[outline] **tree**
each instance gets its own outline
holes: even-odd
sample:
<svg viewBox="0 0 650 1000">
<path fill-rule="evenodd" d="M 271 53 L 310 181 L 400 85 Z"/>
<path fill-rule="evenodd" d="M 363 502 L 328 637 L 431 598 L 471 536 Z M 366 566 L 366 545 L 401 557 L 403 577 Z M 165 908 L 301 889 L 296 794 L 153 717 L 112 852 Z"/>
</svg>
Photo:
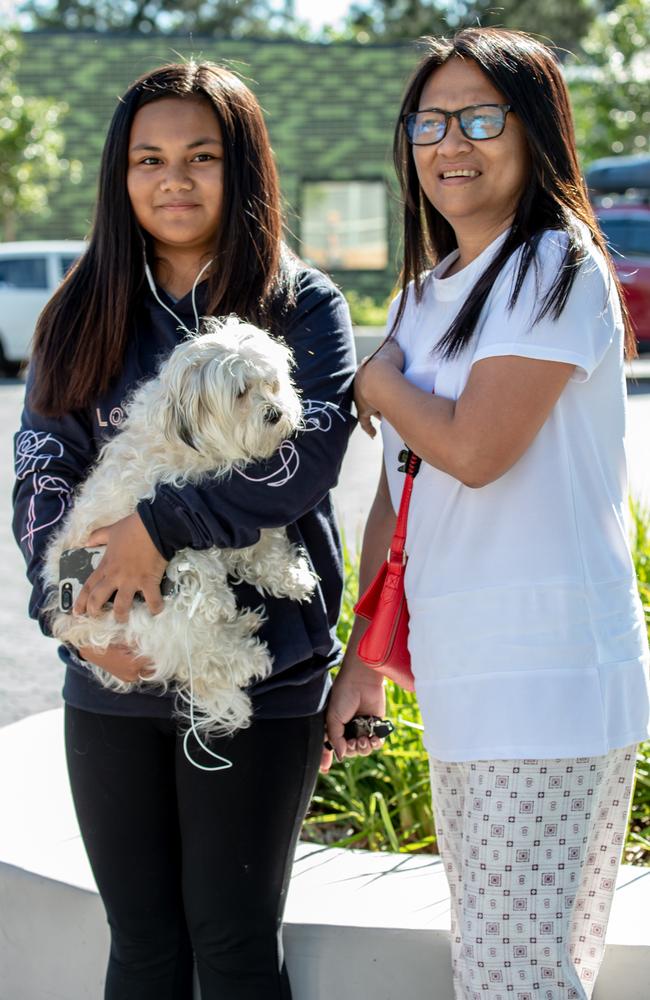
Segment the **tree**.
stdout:
<svg viewBox="0 0 650 1000">
<path fill-rule="evenodd" d="M 14 81 L 20 44 L 14 34 L 2 31 L 0 36 L 0 237 L 5 240 L 15 239 L 19 215 L 29 214 L 46 214 L 48 209 L 48 197 L 63 176 L 67 176 L 75 183 L 81 178 L 81 165 L 76 161 L 70 161 L 62 157 L 64 138 L 58 127 L 67 110 L 67 105 L 43 99 L 22 97 Z"/>
<path fill-rule="evenodd" d="M 503 26 L 527 31 L 547 39 L 560 48 L 576 49 L 596 15 L 613 5 L 611 0 L 554 0 L 505 0 L 495 3 L 490 0 L 396 0 L 362 0 L 351 7 L 344 34 L 360 41 L 387 41 L 416 38 L 422 35 L 448 34 L 462 27 L 480 24 L 484 26 Z"/>
<path fill-rule="evenodd" d="M 614 154 L 648 152 L 650 127 L 650 54 L 648 50 L 650 35 L 650 0 L 624 0 L 604 17 L 594 22 L 583 43 L 589 63 L 572 67 L 568 72 L 579 149 L 585 164 L 595 158 Z"/>
<path fill-rule="evenodd" d="M 179 33 L 217 34 L 235 38 L 244 36 L 275 37 L 291 34 L 292 2 L 287 0 L 280 7 L 280 0 L 184 0 L 180 3 L 176 0 L 23 0 L 20 9 L 21 13 L 29 15 L 32 27 L 69 30 Z"/>
</svg>

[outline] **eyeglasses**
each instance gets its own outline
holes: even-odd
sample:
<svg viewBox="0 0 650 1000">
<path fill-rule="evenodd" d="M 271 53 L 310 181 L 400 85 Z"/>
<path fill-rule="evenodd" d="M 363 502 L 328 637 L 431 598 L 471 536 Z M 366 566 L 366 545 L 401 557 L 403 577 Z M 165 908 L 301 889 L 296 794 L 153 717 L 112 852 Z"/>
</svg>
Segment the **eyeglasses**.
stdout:
<svg viewBox="0 0 650 1000">
<path fill-rule="evenodd" d="M 410 145 L 428 145 L 440 143 L 447 133 L 451 119 L 457 119 L 462 134 L 470 140 L 479 141 L 493 138 L 501 135 L 504 130 L 507 113 L 513 109 L 508 104 L 487 104 L 469 106 L 453 111 L 446 111 L 436 108 L 425 109 L 403 115 L 401 120 Z"/>
</svg>

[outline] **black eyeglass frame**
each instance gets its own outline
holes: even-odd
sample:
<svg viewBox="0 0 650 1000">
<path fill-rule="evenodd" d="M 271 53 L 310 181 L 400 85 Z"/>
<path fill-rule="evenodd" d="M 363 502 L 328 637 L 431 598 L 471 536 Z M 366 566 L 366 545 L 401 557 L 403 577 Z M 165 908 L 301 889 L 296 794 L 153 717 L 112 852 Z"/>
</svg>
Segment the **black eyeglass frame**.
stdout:
<svg viewBox="0 0 650 1000">
<path fill-rule="evenodd" d="M 451 119 L 455 118 L 458 122 L 462 135 L 471 141 L 485 141 L 500 136 L 504 131 L 508 112 L 513 111 L 513 107 L 508 104 L 486 103 L 488 104 L 477 104 L 463 107 L 454 111 L 447 111 L 443 109 L 432 107 L 404 113 L 401 117 L 401 122 L 410 145 L 424 146 L 437 144 L 443 140 L 448 132 Z M 460 117 L 464 112 L 478 108 L 499 108 L 503 113 L 503 123 L 500 131 L 494 135 L 475 138 L 467 134 Z M 414 142 L 409 135 L 408 120 L 426 112 L 437 112 L 445 117 L 445 126 L 444 131 L 440 138 L 429 142 Z"/>
</svg>

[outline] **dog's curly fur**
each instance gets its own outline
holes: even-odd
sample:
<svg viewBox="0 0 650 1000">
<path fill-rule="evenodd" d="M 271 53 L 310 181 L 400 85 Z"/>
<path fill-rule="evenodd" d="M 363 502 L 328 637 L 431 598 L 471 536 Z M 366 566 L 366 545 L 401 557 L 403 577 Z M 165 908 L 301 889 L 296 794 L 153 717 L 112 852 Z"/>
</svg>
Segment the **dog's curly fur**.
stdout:
<svg viewBox="0 0 650 1000">
<path fill-rule="evenodd" d="M 308 600 L 317 581 L 303 552 L 290 543 L 284 529 L 262 530 L 257 544 L 243 549 L 180 550 L 169 563 L 166 574 L 179 585 L 177 595 L 165 598 L 163 612 L 153 617 L 143 603 L 134 603 L 127 623 L 119 624 L 108 605 L 97 617 L 65 615 L 58 610 L 59 559 L 63 550 L 84 546 L 91 532 L 133 513 L 140 499 L 153 499 L 158 484 L 196 483 L 208 477 L 222 477 L 254 460 L 267 458 L 300 426 L 302 407 L 290 377 L 291 353 L 285 345 L 252 326 L 231 318 L 223 322 L 205 317 L 202 334 L 181 343 L 162 366 L 157 377 L 139 386 L 129 401 L 121 429 L 104 446 L 62 526 L 49 545 L 44 564 L 44 581 L 51 593 L 47 608 L 53 635 L 75 647 L 94 646 L 103 649 L 114 643 L 124 643 L 153 661 L 153 674 L 139 685 L 176 686 L 181 714 L 189 715 L 190 683 L 188 655 L 191 659 L 196 724 L 210 734 L 231 733 L 249 724 L 252 704 L 244 688 L 269 674 L 271 662 L 267 647 L 255 636 L 262 620 L 260 610 L 238 609 L 228 578 L 245 581 L 274 596 Z M 105 685 L 122 692 L 135 688 L 94 665 L 92 669 Z"/>
</svg>

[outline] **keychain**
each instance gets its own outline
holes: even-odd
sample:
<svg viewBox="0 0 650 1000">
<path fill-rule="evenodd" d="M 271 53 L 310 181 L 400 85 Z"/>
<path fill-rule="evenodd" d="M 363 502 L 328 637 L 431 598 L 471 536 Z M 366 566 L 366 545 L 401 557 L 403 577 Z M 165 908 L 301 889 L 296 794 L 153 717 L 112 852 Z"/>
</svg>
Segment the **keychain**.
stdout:
<svg viewBox="0 0 650 1000">
<path fill-rule="evenodd" d="M 347 740 L 357 739 L 365 737 L 369 738 L 374 737 L 385 739 L 393 732 L 395 727 L 391 721 L 387 719 L 382 719 L 376 716 L 355 716 L 345 724 L 343 736 Z M 328 739 L 324 744 L 326 750 L 334 750 L 332 745 Z"/>
</svg>

